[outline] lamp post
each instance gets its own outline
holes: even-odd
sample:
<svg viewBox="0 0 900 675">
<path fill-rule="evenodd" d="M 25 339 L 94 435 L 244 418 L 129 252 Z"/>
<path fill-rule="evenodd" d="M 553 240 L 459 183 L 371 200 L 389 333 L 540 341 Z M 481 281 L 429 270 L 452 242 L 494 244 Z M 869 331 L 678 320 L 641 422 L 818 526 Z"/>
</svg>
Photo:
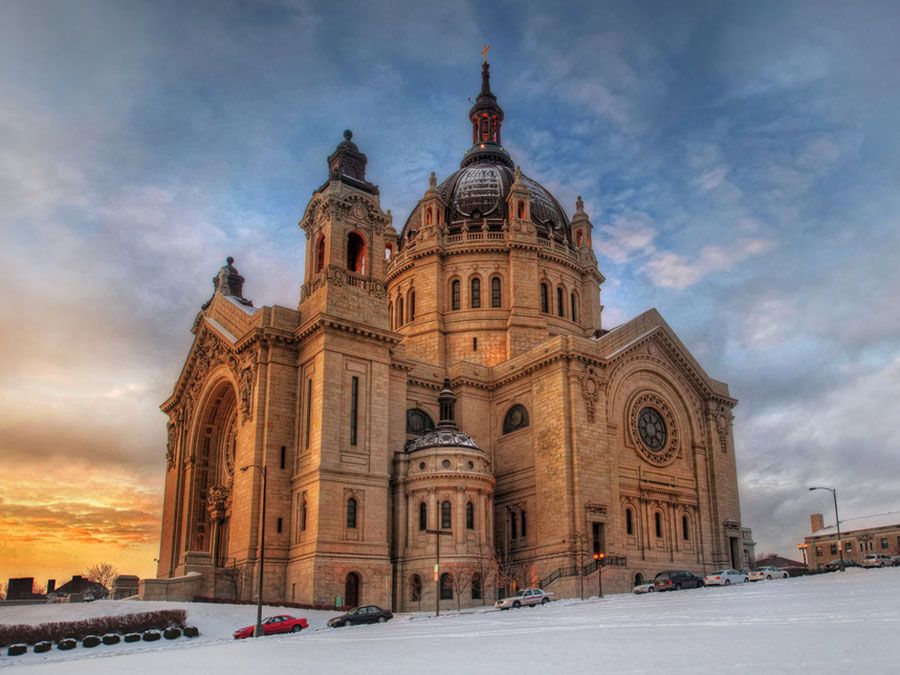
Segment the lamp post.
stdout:
<svg viewBox="0 0 900 675">
<path fill-rule="evenodd" d="M 255 464 L 242 467 L 240 471 L 244 472 L 252 468 L 260 471 L 262 475 L 262 494 L 261 517 L 260 543 L 258 585 L 257 620 L 253 635 L 255 637 L 261 637 L 265 634 L 262 624 L 262 605 L 265 550 L 266 499 L 267 485 L 267 467 Z"/>
<path fill-rule="evenodd" d="M 798 544 L 797 547 L 802 553 L 803 557 L 804 567 L 808 573 L 808 565 L 807 554 L 808 544 L 804 542 L 805 543 Z"/>
<path fill-rule="evenodd" d="M 835 515 L 837 536 L 840 559 L 840 571 L 845 571 L 845 566 L 843 552 L 843 545 L 841 537 L 839 516 L 836 495 L 836 489 L 830 487 L 818 486 L 809 487 L 809 491 L 820 490 L 826 490 L 831 492 L 833 496 Z"/>
<path fill-rule="evenodd" d="M 434 529 L 425 529 L 426 534 L 436 534 L 436 560 L 434 570 L 434 577 L 436 593 L 435 610 L 435 616 L 438 617 L 440 612 L 440 536 L 452 536 L 452 530 Z"/>
<path fill-rule="evenodd" d="M 602 585 L 602 565 L 605 558 L 605 554 L 599 552 L 593 554 L 593 557 L 596 562 L 597 566 L 598 574 L 598 597 L 602 599 L 603 598 Z"/>
</svg>

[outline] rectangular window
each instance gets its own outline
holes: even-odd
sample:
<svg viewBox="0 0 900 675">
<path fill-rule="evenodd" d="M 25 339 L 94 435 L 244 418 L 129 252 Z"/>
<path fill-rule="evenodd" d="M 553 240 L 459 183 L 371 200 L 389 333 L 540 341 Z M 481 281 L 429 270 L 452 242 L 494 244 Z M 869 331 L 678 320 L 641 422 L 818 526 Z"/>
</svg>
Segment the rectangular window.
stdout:
<svg viewBox="0 0 900 675">
<path fill-rule="evenodd" d="M 307 379 L 306 396 L 305 427 L 305 448 L 309 450 L 310 444 L 310 439 L 311 415 L 312 393 L 312 379 Z"/>
<path fill-rule="evenodd" d="M 280 452 L 280 467 L 283 471 L 286 466 L 286 447 L 281 445 Z"/>
<path fill-rule="evenodd" d="M 520 531 L 521 537 L 524 538 L 527 536 L 527 527 L 526 512 L 523 511 L 520 516 L 520 526 L 521 524 Z"/>
<path fill-rule="evenodd" d="M 852 544 L 851 542 L 847 542 L 846 544 L 845 542 L 845 552 L 849 552 L 848 553 L 852 552 Z"/>
<path fill-rule="evenodd" d="M 604 537 L 605 539 L 604 525 L 601 523 L 592 523 L 592 553 L 599 553 L 604 552 L 605 544 Z"/>
<path fill-rule="evenodd" d="M 815 554 L 817 557 L 821 557 L 822 555 L 822 548 L 817 546 L 815 549 Z"/>
<path fill-rule="evenodd" d="M 283 520 L 280 516 L 277 520 L 277 533 L 282 533 L 283 524 Z"/>
<path fill-rule="evenodd" d="M 830 547 L 830 552 L 832 555 L 836 555 L 838 553 L 838 549 L 836 544 L 831 544 Z"/>
<path fill-rule="evenodd" d="M 477 351 L 478 345 L 477 341 L 477 337 L 473 337 L 472 348 L 473 346 L 473 351 Z"/>
<path fill-rule="evenodd" d="M 359 379 L 357 376 L 353 376 L 351 380 L 351 409 L 350 432 L 350 444 L 355 446 L 357 443 L 358 421 L 358 405 L 359 383 Z"/>
<path fill-rule="evenodd" d="M 494 277 L 491 281 L 491 304 L 492 308 L 501 308 L 501 283 L 499 277 Z"/>
</svg>

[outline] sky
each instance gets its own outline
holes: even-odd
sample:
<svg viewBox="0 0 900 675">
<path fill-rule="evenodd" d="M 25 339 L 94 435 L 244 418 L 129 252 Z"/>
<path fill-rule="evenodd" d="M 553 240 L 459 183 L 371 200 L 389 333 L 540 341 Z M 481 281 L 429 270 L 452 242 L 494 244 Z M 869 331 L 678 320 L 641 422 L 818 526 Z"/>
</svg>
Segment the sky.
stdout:
<svg viewBox="0 0 900 675">
<path fill-rule="evenodd" d="M 602 273 L 605 328 L 656 306 L 713 378 L 728 382 L 736 399 L 735 438 L 744 525 L 752 527 L 758 551 L 794 554 L 816 511 L 833 520 L 829 493 L 806 491 L 812 483 L 837 487 L 842 518 L 900 510 L 900 436 L 890 432 L 900 399 L 900 98 L 900 6 L 893 2 L 338 2 L 7 1 L 0 4 L 0 263 L 4 278 L 0 342 L 0 577 L 66 578 L 99 561 L 112 561 L 122 572 L 151 575 L 157 555 L 165 458 L 165 418 L 157 407 L 169 395 L 192 342 L 191 326 L 226 255 L 233 255 L 254 304 L 297 306 L 305 243 L 297 223 L 313 190 L 327 178 L 326 158 L 350 127 L 398 230 L 435 170 L 440 180 L 456 169 L 470 137 L 467 109 L 480 87 L 481 46 L 489 42 L 493 89 L 505 110 L 504 143 L 522 169 L 548 187 L 572 214 L 577 195 L 584 195 Z"/>
</svg>

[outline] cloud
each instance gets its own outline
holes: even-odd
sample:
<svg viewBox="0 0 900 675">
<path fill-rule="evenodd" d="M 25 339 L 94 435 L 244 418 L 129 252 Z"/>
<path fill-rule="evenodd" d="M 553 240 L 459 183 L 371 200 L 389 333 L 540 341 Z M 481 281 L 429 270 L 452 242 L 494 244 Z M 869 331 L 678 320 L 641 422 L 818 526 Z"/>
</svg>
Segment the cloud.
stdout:
<svg viewBox="0 0 900 675">
<path fill-rule="evenodd" d="M 646 214 L 635 212 L 635 213 L 616 215 L 610 225 L 603 225 L 598 228 L 599 238 L 597 246 L 603 255 L 618 263 L 626 262 L 633 257 L 646 254 L 654 251 L 654 241 L 657 235 L 657 231 L 651 219 Z"/>
<path fill-rule="evenodd" d="M 655 285 L 668 288 L 682 289 L 692 286 L 711 273 L 724 271 L 749 258 L 770 250 L 775 245 L 771 241 L 756 239 L 739 239 L 729 246 L 709 245 L 702 248 L 698 257 L 692 260 L 671 251 L 659 251 L 646 263 L 645 268 Z"/>
</svg>

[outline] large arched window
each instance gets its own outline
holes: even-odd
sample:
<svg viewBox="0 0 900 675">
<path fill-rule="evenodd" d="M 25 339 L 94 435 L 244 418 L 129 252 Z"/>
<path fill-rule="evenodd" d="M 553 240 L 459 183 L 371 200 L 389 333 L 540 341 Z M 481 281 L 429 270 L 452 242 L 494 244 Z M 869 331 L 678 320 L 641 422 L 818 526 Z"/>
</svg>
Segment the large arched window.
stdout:
<svg viewBox="0 0 900 675">
<path fill-rule="evenodd" d="M 452 509 L 450 501 L 444 501 L 441 505 L 441 529 L 452 529 Z"/>
<path fill-rule="evenodd" d="M 408 296 L 408 321 L 412 322 L 415 318 L 415 291 L 411 290 Z"/>
<path fill-rule="evenodd" d="M 434 429 L 434 423 L 430 415 L 426 412 L 417 408 L 407 409 L 406 418 L 406 433 L 418 436 L 424 435 Z"/>
<path fill-rule="evenodd" d="M 421 601 L 422 597 L 422 593 L 423 587 L 421 578 L 418 574 L 414 574 L 411 579 L 411 599 L 413 602 L 417 602 Z"/>
<path fill-rule="evenodd" d="M 440 577 L 440 600 L 453 600 L 453 584 L 451 575 L 448 573 L 443 573 Z"/>
<path fill-rule="evenodd" d="M 316 245 L 315 269 L 317 274 L 323 270 L 325 261 L 325 239 L 324 235 L 320 235 Z"/>
<path fill-rule="evenodd" d="M 565 317 L 564 296 L 564 292 L 562 287 L 557 287 L 557 313 L 559 317 Z"/>
<path fill-rule="evenodd" d="M 451 282 L 451 310 L 459 310 L 461 303 L 461 287 L 460 280 L 456 279 Z"/>
<path fill-rule="evenodd" d="M 529 426 L 529 420 L 528 413 L 525 407 L 519 404 L 515 404 L 506 414 L 503 424 L 503 433 L 506 434 Z"/>
<path fill-rule="evenodd" d="M 308 515 L 307 502 L 305 496 L 301 498 L 300 517 L 300 530 L 304 532 L 307 528 L 307 513 Z"/>
<path fill-rule="evenodd" d="M 634 536 L 634 518 L 633 511 L 630 507 L 626 509 L 625 513 L 626 527 L 626 534 L 630 536 Z"/>
<path fill-rule="evenodd" d="M 427 506 L 425 502 L 421 502 L 419 506 L 419 530 L 424 532 L 427 528 Z"/>
<path fill-rule="evenodd" d="M 518 521 L 515 513 L 511 512 L 509 515 L 510 519 L 510 531 L 511 539 L 513 540 L 517 539 L 517 523 Z"/>
<path fill-rule="evenodd" d="M 402 297 L 399 297 L 397 303 L 397 326 L 399 327 L 403 325 L 404 321 L 404 301 Z"/>
<path fill-rule="evenodd" d="M 470 303 L 471 308 L 481 308 L 481 280 L 478 276 L 471 279 L 470 286 L 471 286 Z"/>
<path fill-rule="evenodd" d="M 390 319 L 392 328 L 396 327 L 396 323 L 394 313 L 394 306 L 392 301 L 390 301 L 388 306 Z"/>
<path fill-rule="evenodd" d="M 572 291 L 570 298 L 571 309 L 570 312 L 570 318 L 573 322 L 577 322 L 578 318 L 577 302 L 577 298 L 576 294 Z"/>
<path fill-rule="evenodd" d="M 661 513 L 657 511 L 654 515 L 655 531 L 655 535 L 658 539 L 663 537 L 662 519 Z"/>
<path fill-rule="evenodd" d="M 690 536 L 689 519 L 687 515 L 682 515 L 682 536 L 684 541 L 690 541 Z"/>
<path fill-rule="evenodd" d="M 346 511 L 346 525 L 348 529 L 355 529 L 357 526 L 357 502 L 355 498 L 351 498 L 347 500 Z"/>
<path fill-rule="evenodd" d="M 549 313 L 549 286 L 545 283 L 541 283 L 540 289 L 541 301 L 541 312 L 545 313 Z"/>
<path fill-rule="evenodd" d="M 495 276 L 491 280 L 491 308 L 500 308 L 502 305 L 501 286 L 501 282 L 500 278 Z"/>
<path fill-rule="evenodd" d="M 520 515 L 520 536 L 524 539 L 527 535 L 527 527 L 526 512 L 522 511 Z"/>
<path fill-rule="evenodd" d="M 355 232 L 349 232 L 347 240 L 347 269 L 353 272 L 361 274 L 365 273 L 366 253 L 366 248 L 365 241 L 361 235 Z"/>
<path fill-rule="evenodd" d="M 466 527 L 469 531 L 474 529 L 474 507 L 472 502 L 466 502 Z"/>
</svg>

